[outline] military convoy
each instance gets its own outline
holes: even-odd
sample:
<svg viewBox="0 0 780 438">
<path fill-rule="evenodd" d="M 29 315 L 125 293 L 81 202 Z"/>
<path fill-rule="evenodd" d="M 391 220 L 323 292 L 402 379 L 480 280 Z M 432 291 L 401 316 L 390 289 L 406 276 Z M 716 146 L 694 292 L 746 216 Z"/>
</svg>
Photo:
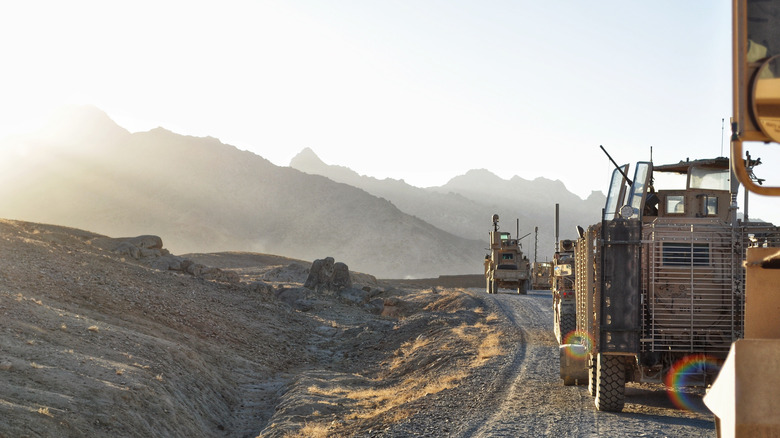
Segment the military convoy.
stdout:
<svg viewBox="0 0 780 438">
<path fill-rule="evenodd" d="M 743 222 L 736 219 L 736 182 L 730 176 L 728 158 L 681 161 L 676 164 L 656 166 L 651 162 L 637 162 L 632 179 L 628 177 L 629 165 L 615 166 L 601 222 L 580 230 L 572 254 L 564 243 L 556 255 L 555 316 L 561 354 L 560 374 L 565 384 L 586 383 L 598 410 L 621 411 L 624 405 L 625 383 L 630 382 L 663 382 L 678 361 L 692 357 L 706 358 L 699 366 L 686 367 L 686 382 L 712 383 L 718 368 L 704 364 L 723 363 L 733 342 L 744 336 L 744 270 L 741 263 L 749 246 L 780 247 L 780 233 L 777 227 L 766 223 Z M 576 325 L 572 337 L 564 334 L 570 327 L 564 327 L 565 304 L 569 274 L 573 276 Z M 663 181 L 671 182 L 676 179 L 682 184 L 675 186 L 663 186 Z M 568 270 L 573 255 L 573 272 Z"/>
<path fill-rule="evenodd" d="M 498 293 L 499 288 L 507 288 L 516 290 L 520 294 L 527 294 L 530 278 L 530 262 L 523 254 L 520 238 L 512 238 L 510 233 L 499 231 L 499 216 L 495 213 L 492 218 L 494 228 L 489 232 L 490 238 L 490 253 L 485 256 L 484 265 L 484 270 L 486 281 L 486 290 L 488 294 Z"/>
</svg>

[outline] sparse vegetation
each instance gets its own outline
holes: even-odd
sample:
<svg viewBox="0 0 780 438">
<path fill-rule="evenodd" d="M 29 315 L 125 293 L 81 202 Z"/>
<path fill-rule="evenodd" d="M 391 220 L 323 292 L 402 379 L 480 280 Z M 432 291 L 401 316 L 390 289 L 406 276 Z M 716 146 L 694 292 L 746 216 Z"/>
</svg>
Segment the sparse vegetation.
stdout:
<svg viewBox="0 0 780 438">
<path fill-rule="evenodd" d="M 311 423 L 307 422 L 301 429 L 296 432 L 288 433 L 283 435 L 284 438 L 324 438 L 330 436 L 330 429 L 331 429 L 328 425 L 317 423 Z"/>
<path fill-rule="evenodd" d="M 457 387 L 481 366 L 491 359 L 502 354 L 500 331 L 487 323 L 484 308 L 477 306 L 469 309 L 473 299 L 462 291 L 446 290 L 434 294 L 424 292 L 407 297 L 409 301 L 421 303 L 417 316 L 422 316 L 427 321 L 425 327 L 390 353 L 375 377 L 371 377 L 371 371 L 363 375 L 355 375 L 351 378 L 321 380 L 306 387 L 306 393 L 321 405 L 340 406 L 338 417 L 323 415 L 324 419 L 318 426 L 337 436 L 342 435 L 349 436 L 349 431 L 380 424 L 384 427 L 404 421 L 418 411 L 427 398 Z M 393 331 L 405 333 L 405 324 L 412 324 L 408 315 L 393 327 Z M 474 322 L 461 322 L 472 318 Z M 396 306 L 405 306 L 396 301 Z M 460 322 L 453 326 L 454 320 Z M 343 423 L 335 420 L 342 419 Z"/>
<path fill-rule="evenodd" d="M 500 344 L 500 334 L 494 332 L 487 335 L 483 340 L 478 349 L 477 360 L 471 364 L 473 366 L 477 366 L 487 360 L 503 354 L 503 350 Z"/>
</svg>

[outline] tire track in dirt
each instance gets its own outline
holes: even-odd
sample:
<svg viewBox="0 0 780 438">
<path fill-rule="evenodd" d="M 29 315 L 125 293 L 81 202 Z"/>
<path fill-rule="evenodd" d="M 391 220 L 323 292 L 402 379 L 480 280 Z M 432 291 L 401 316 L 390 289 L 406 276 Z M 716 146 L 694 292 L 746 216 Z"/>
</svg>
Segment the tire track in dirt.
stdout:
<svg viewBox="0 0 780 438">
<path fill-rule="evenodd" d="M 582 436 L 598 436 L 593 421 L 587 421 L 588 414 L 575 387 L 564 387 L 558 377 L 558 350 L 551 327 L 552 323 L 551 299 L 548 292 L 531 292 L 525 296 L 502 294 L 493 295 L 486 300 L 518 330 L 518 336 L 508 340 L 517 343 L 517 348 L 507 353 L 511 358 L 501 383 L 502 390 L 496 394 L 495 401 L 484 420 L 474 425 L 461 436 L 474 437 L 571 435 Z"/>
<path fill-rule="evenodd" d="M 629 436 L 715 436 L 714 424 L 702 419 L 702 413 L 691 413 L 667 408 L 659 409 L 657 399 L 666 397 L 664 393 L 639 387 L 627 388 L 627 409 L 621 413 L 596 411 L 592 397 L 587 393 L 587 386 L 564 386 L 559 376 L 559 349 L 552 330 L 553 316 L 550 292 L 531 291 L 525 296 L 509 294 L 481 295 L 487 307 L 505 318 L 507 323 L 516 328 L 515 333 L 510 332 L 505 339 L 507 345 L 516 345 L 507 352 L 505 361 L 497 365 L 496 379 L 488 386 L 495 392 L 478 406 L 482 413 L 471 412 L 468 428 L 460 432 L 459 437 L 548 436 L 570 437 Z"/>
<path fill-rule="evenodd" d="M 520 369 L 525 357 L 527 342 L 526 334 L 517 323 L 514 313 L 506 309 L 507 305 L 498 299 L 490 299 L 493 295 L 488 295 L 484 302 L 489 306 L 491 311 L 498 313 L 508 320 L 510 326 L 517 330 L 509 334 L 510 344 L 514 347 L 506 355 L 501 366 L 496 370 L 494 378 L 489 384 L 488 388 L 489 394 L 486 398 L 484 404 L 480 406 L 482 412 L 476 412 L 472 409 L 468 416 L 472 419 L 469 428 L 460 432 L 458 436 L 465 437 L 482 436 L 487 426 L 495 424 L 502 415 L 502 412 L 493 411 L 493 408 L 498 407 L 504 408 L 508 405 L 507 400 L 512 394 L 517 381 L 516 370 Z M 490 409 L 485 409 L 485 404 Z"/>
</svg>

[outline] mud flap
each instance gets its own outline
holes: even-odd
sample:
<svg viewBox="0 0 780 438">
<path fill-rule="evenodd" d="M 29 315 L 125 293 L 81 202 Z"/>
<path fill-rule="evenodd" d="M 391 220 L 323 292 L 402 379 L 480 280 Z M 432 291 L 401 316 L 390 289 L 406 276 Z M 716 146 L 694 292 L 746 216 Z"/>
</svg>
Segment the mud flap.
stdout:
<svg viewBox="0 0 780 438">
<path fill-rule="evenodd" d="M 578 344 L 564 344 L 559 346 L 560 360 L 560 376 L 566 385 L 570 385 L 577 381 L 584 384 L 588 381 L 588 354 L 585 346 Z"/>
</svg>

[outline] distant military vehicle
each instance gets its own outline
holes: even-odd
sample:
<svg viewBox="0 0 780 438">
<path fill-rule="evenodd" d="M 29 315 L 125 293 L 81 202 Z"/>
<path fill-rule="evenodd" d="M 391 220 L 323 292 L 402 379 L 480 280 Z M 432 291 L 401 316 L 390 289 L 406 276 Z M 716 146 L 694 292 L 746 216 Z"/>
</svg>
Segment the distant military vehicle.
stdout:
<svg viewBox="0 0 780 438">
<path fill-rule="evenodd" d="M 637 162 L 632 181 L 628 176 L 629 165 L 615 166 L 601 222 L 582 230 L 575 246 L 576 339 L 561 346 L 561 376 L 565 382 L 586 380 L 598 410 L 619 411 L 623 410 L 626 381 L 662 383 L 680 362 L 692 357 L 705 358 L 697 366 L 685 366 L 688 385 L 696 381 L 703 385 L 711 383 L 718 373 L 712 363 L 723 363 L 733 342 L 744 336 L 744 271 L 742 261 L 749 246 L 780 246 L 780 231 L 771 224 L 736 221 L 736 183 L 729 184 L 729 158 L 716 158 L 659 166 L 649 162 Z M 682 185 L 662 187 L 661 180 L 676 176 Z"/>
<path fill-rule="evenodd" d="M 530 278 L 530 263 L 521 250 L 520 239 L 511 237 L 510 232 L 499 232 L 499 216 L 495 213 L 492 218 L 493 222 L 493 230 L 489 232 L 490 238 L 490 253 L 485 256 L 484 265 L 486 284 L 486 290 L 488 294 L 498 293 L 499 288 L 515 289 L 520 294 L 527 294 Z"/>
<path fill-rule="evenodd" d="M 574 285 L 575 277 L 574 254 L 574 241 L 567 239 L 560 241 L 554 255 L 553 262 L 552 292 L 553 298 L 554 328 L 555 336 L 559 344 L 565 343 L 565 337 L 576 330 L 576 305 Z M 566 384 L 574 384 L 574 380 L 567 380 Z"/>
<path fill-rule="evenodd" d="M 553 262 L 546 261 L 544 262 L 537 262 L 533 263 L 532 272 L 532 283 L 531 288 L 534 290 L 550 290 L 552 285 Z"/>
</svg>

